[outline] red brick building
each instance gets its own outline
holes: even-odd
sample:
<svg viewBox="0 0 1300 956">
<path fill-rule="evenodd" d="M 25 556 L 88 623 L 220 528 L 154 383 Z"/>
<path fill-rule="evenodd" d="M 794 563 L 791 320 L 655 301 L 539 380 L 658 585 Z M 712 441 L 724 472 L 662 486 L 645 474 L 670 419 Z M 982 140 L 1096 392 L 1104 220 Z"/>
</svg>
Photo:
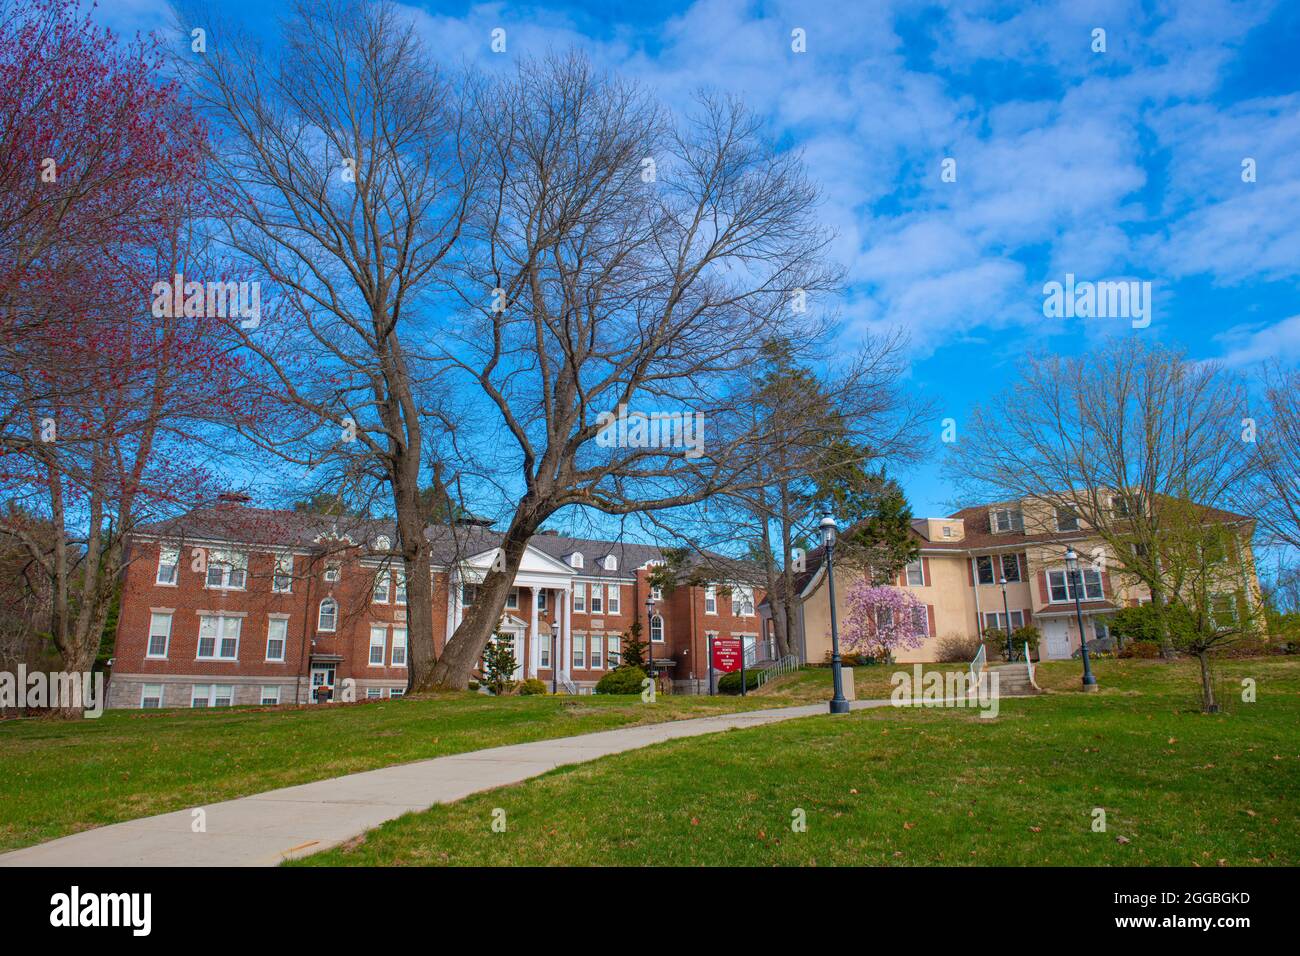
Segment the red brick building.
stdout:
<svg viewBox="0 0 1300 956">
<path fill-rule="evenodd" d="M 233 495 L 218 505 L 140 529 L 130 542 L 109 692 L 109 707 L 175 707 L 315 702 L 319 699 L 371 699 L 402 695 L 407 683 L 406 589 L 391 522 L 342 521 L 326 516 L 253 508 Z M 651 593 L 647 574 L 664 557 L 659 547 L 541 534 L 531 540 L 497 630 L 514 641 L 519 678 L 536 677 L 566 693 L 588 692 L 619 658 L 622 635 L 640 619 L 643 641 L 649 636 L 656 666 L 681 692 L 707 692 L 709 636 L 738 637 L 757 645 L 761 628 L 755 608 L 763 593 L 745 582 L 746 565 L 717 558 L 718 582 Z M 438 652 L 460 621 L 497 552 L 500 536 L 478 522 L 428 528 L 434 552 L 433 587 L 434 642 Z M 646 597 L 654 597 L 654 616 L 647 628 Z"/>
</svg>

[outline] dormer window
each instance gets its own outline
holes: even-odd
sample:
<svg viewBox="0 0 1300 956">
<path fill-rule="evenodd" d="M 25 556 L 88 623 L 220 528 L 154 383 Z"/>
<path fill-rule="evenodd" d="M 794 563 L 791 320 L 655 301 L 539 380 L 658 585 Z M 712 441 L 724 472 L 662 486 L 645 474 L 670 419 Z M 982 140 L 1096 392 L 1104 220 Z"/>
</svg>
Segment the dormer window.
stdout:
<svg viewBox="0 0 1300 956">
<path fill-rule="evenodd" d="M 1023 520 L 1023 515 L 1020 510 L 1012 508 L 1001 508 L 992 510 L 992 525 L 994 533 L 1024 532 Z"/>
<path fill-rule="evenodd" d="M 944 525 L 942 530 L 943 538 L 952 538 L 952 530 L 951 526 Z"/>
<path fill-rule="evenodd" d="M 338 564 L 328 564 L 325 569 L 324 574 L 324 581 L 327 583 L 338 583 L 340 576 L 340 568 Z"/>
<path fill-rule="evenodd" d="M 611 554 L 606 556 L 604 559 L 604 569 L 607 571 L 616 571 L 618 567 L 617 557 Z"/>
<path fill-rule="evenodd" d="M 583 568 L 583 555 L 579 552 L 575 552 L 569 555 L 569 563 L 572 568 Z"/>
<path fill-rule="evenodd" d="M 392 543 L 390 537 L 386 535 L 380 535 L 375 539 L 374 546 L 375 551 L 386 551 L 391 550 Z"/>
<path fill-rule="evenodd" d="M 1057 530 L 1061 532 L 1079 531 L 1079 520 L 1077 514 L 1071 509 L 1067 507 L 1058 507 L 1056 510 L 1056 518 Z"/>
<path fill-rule="evenodd" d="M 1113 496 L 1111 500 L 1112 509 L 1115 516 L 1123 518 L 1130 516 L 1130 511 L 1127 499 L 1123 496 Z"/>
</svg>

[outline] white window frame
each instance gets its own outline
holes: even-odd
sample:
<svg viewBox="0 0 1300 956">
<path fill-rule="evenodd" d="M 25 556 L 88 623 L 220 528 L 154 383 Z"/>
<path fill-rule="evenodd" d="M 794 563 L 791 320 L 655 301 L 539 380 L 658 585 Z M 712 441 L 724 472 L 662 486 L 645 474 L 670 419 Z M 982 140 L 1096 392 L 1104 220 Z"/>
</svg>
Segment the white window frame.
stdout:
<svg viewBox="0 0 1300 956">
<path fill-rule="evenodd" d="M 541 638 L 538 643 L 538 668 L 550 669 L 551 646 L 554 640 L 551 634 L 548 632 L 541 635 Z"/>
<path fill-rule="evenodd" d="M 273 593 L 292 593 L 294 555 L 291 553 L 287 553 L 273 556 L 274 563 L 272 577 L 272 585 L 271 589 Z M 282 588 L 279 583 L 282 578 L 288 582 Z M 287 561 L 287 569 L 284 569 L 284 561 Z"/>
<path fill-rule="evenodd" d="M 547 589 L 542 588 L 538 588 L 534 590 L 534 598 L 538 611 L 548 611 L 548 606 Z"/>
<path fill-rule="evenodd" d="M 213 708 L 220 706 L 234 706 L 234 685 L 212 684 L 196 684 L 191 686 L 191 709 L 195 708 L 195 700 L 205 700 L 204 707 Z M 217 692 L 221 687 L 229 690 L 228 703 L 223 705 L 215 702 L 223 696 Z M 199 689 L 207 690 L 206 696 L 198 694 Z"/>
<path fill-rule="evenodd" d="M 368 656 L 368 666 L 375 667 L 384 667 L 388 646 L 388 626 L 380 624 L 371 624 L 369 633 Z M 376 631 L 380 637 L 379 643 L 375 644 Z M 379 659 L 375 661 L 375 652 L 377 648 L 379 652 Z"/>
<path fill-rule="evenodd" d="M 923 605 L 913 605 L 912 610 L 912 623 L 915 628 L 919 625 L 919 633 L 928 636 L 929 632 L 929 611 L 927 606 Z M 917 617 L 918 613 L 920 618 L 919 623 Z"/>
<path fill-rule="evenodd" d="M 393 626 L 392 637 L 390 652 L 390 662 L 393 667 L 406 668 L 408 655 L 408 635 L 407 628 L 403 626 Z M 401 660 L 398 660 L 398 653 L 399 649 Z M 400 644 L 397 637 L 401 634 Z"/>
<path fill-rule="evenodd" d="M 474 583 L 463 583 L 461 586 L 460 601 L 461 599 L 461 607 L 473 607 L 478 595 L 478 584 Z"/>
<path fill-rule="evenodd" d="M 372 586 L 372 603 L 381 604 L 390 604 L 391 578 L 391 574 L 388 568 L 382 568 L 377 573 Z M 383 590 L 383 597 L 378 597 L 381 585 Z"/>
<path fill-rule="evenodd" d="M 573 609 L 574 613 L 586 613 L 586 585 L 576 581 L 573 586 Z"/>
<path fill-rule="evenodd" d="M 174 612 L 166 611 L 151 611 L 150 618 L 149 632 L 146 647 L 146 659 L 166 660 L 168 656 L 170 647 L 170 637 L 172 632 Z M 155 635 L 154 618 L 167 618 L 166 632 L 162 635 L 164 639 L 163 651 L 160 655 L 152 652 L 153 639 Z"/>
<path fill-rule="evenodd" d="M 601 635 L 591 635 L 587 653 L 588 663 L 588 668 L 594 670 L 604 670 L 604 641 Z"/>
<path fill-rule="evenodd" d="M 404 568 L 395 568 L 393 574 L 393 603 L 397 606 L 403 606 L 407 605 L 407 586 L 406 573 Z"/>
<path fill-rule="evenodd" d="M 243 619 L 241 616 L 217 613 L 200 615 L 199 635 L 196 648 L 196 660 L 233 662 L 238 661 Z M 214 638 L 213 654 L 206 656 L 202 654 L 203 630 L 203 624 L 204 620 L 212 620 L 217 622 L 217 632 Z M 233 655 L 225 655 L 221 653 L 227 639 L 225 621 L 234 621 L 236 625 L 234 638 L 235 646 Z"/>
<path fill-rule="evenodd" d="M 569 563 L 572 568 L 583 568 L 583 555 L 579 552 L 574 552 L 569 557 Z"/>
<path fill-rule="evenodd" d="M 1023 579 L 1021 573 L 1019 557 L 1017 553 L 1010 553 L 1000 555 L 999 568 L 1001 572 L 1001 576 L 1006 579 L 1008 583 L 1020 583 Z M 1014 576 L 1007 573 L 1007 562 L 1010 558 Z"/>
<path fill-rule="evenodd" d="M 248 553 L 225 549 L 209 549 L 207 553 L 204 583 L 206 589 L 219 590 L 245 590 L 247 585 L 248 569 Z M 211 576 L 214 568 L 221 569 L 220 579 L 219 583 L 213 584 Z M 236 585 L 231 583 L 235 578 L 236 571 L 240 574 L 240 583 Z"/>
<path fill-rule="evenodd" d="M 664 621 L 661 614 L 655 614 L 651 617 L 650 624 L 650 631 L 649 635 L 651 643 L 665 643 Z M 657 639 L 655 638 L 656 626 L 659 636 Z"/>
<path fill-rule="evenodd" d="M 605 601 L 606 614 L 613 615 L 621 614 L 621 591 L 619 585 L 615 584 L 606 586 L 606 603 Z"/>
<path fill-rule="evenodd" d="M 268 617 L 268 623 L 266 653 L 265 662 L 284 662 L 287 650 L 288 630 L 289 619 L 285 617 Z M 271 655 L 271 641 L 277 639 L 272 636 L 273 626 L 278 623 L 284 627 L 283 637 L 278 638 L 282 643 L 280 655 L 276 657 Z"/>
<path fill-rule="evenodd" d="M 519 606 L 519 589 L 513 586 L 508 592 L 505 604 L 505 609 L 517 610 Z"/>
<path fill-rule="evenodd" d="M 616 556 L 611 554 L 606 556 L 604 560 L 604 569 L 607 571 L 616 571 L 618 567 L 618 564 Z"/>
<path fill-rule="evenodd" d="M 713 584 L 705 585 L 704 594 L 704 614 L 717 614 L 717 586 Z"/>
<path fill-rule="evenodd" d="M 324 575 L 324 581 L 327 583 L 337 583 L 340 579 L 341 569 L 339 564 L 335 563 L 328 563 L 325 568 Z"/>
<path fill-rule="evenodd" d="M 140 709 L 160 709 L 164 706 L 165 685 L 161 683 L 154 684 L 143 684 L 141 688 Z M 158 704 L 151 706 L 145 701 L 156 696 Z M 149 693 L 151 688 L 157 688 L 157 694 L 153 695 Z"/>
<path fill-rule="evenodd" d="M 159 560 L 155 582 L 158 586 L 174 587 L 178 586 L 179 576 L 180 548 L 160 547 L 159 554 Z M 168 567 L 172 568 L 170 581 L 163 578 L 163 570 Z M 169 565 L 164 562 L 164 558 L 170 554 L 175 560 Z"/>
<path fill-rule="evenodd" d="M 404 697 L 405 693 L 405 688 L 389 688 L 389 698 L 391 699 Z"/>
<path fill-rule="evenodd" d="M 1048 570 L 1048 580 L 1049 602 L 1055 604 L 1073 603 L 1074 599 L 1074 583 L 1071 579 L 1067 569 Z M 1083 589 L 1080 599 L 1081 603 L 1094 600 L 1104 600 L 1104 589 L 1100 573 L 1094 570 L 1080 568 L 1078 576 Z M 1054 578 L 1059 578 L 1061 585 L 1065 590 L 1065 598 L 1057 598 Z M 1096 589 L 1096 596 L 1090 593 L 1089 582 L 1090 576 L 1095 579 Z"/>
<path fill-rule="evenodd" d="M 339 608 L 337 600 L 332 597 L 327 596 L 321 600 L 318 606 L 318 614 L 317 631 L 324 633 L 331 633 L 335 632 L 337 628 Z M 327 628 L 324 623 L 324 611 L 327 604 L 332 608 L 332 613 L 330 625 Z"/>
<path fill-rule="evenodd" d="M 1002 612 L 989 611 L 985 613 L 985 628 L 994 627 L 1005 633 L 1004 619 L 1006 615 Z M 1019 609 L 1010 611 L 1011 628 L 1012 632 L 1018 630 L 1024 626 L 1024 611 Z M 990 623 L 989 618 L 994 618 Z"/>
<path fill-rule="evenodd" d="M 923 587 L 927 584 L 924 572 L 924 560 L 918 557 L 914 562 L 911 562 L 905 566 L 905 581 L 908 586 L 917 587 Z M 913 570 L 915 570 L 918 580 L 913 581 Z"/>
<path fill-rule="evenodd" d="M 606 639 L 606 650 L 605 659 L 607 668 L 612 669 L 618 666 L 621 661 L 621 640 L 619 635 L 608 635 Z"/>
<path fill-rule="evenodd" d="M 600 584 L 596 583 L 591 585 L 588 597 L 588 613 L 592 615 L 604 614 L 603 588 Z"/>
<path fill-rule="evenodd" d="M 732 616 L 737 617 L 749 617 L 754 615 L 755 609 L 754 592 L 752 586 L 736 584 L 732 586 L 731 594 Z M 738 598 L 744 599 L 738 602 Z"/>
<path fill-rule="evenodd" d="M 281 701 L 281 689 L 280 685 L 265 685 L 260 687 L 259 694 L 259 706 L 278 706 Z M 271 691 L 274 691 L 274 700 L 268 700 Z"/>
<path fill-rule="evenodd" d="M 1079 515 L 1070 508 L 1057 507 L 1055 509 L 1055 523 L 1057 532 L 1066 533 L 1071 533 L 1079 531 L 1081 527 Z M 1062 512 L 1070 512 L 1074 527 L 1062 527 Z"/>
<path fill-rule="evenodd" d="M 587 669 L 586 664 L 586 656 L 587 634 L 572 634 L 572 659 L 574 669 Z"/>
<path fill-rule="evenodd" d="M 375 700 L 382 699 L 383 695 L 383 689 L 381 688 L 371 687 L 366 689 L 366 699 L 371 700 Z"/>
<path fill-rule="evenodd" d="M 1000 534 L 1004 533 L 1023 532 L 1023 514 L 1019 508 L 999 508 L 993 510 L 993 531 Z M 1005 527 L 1002 520 L 1005 515 Z"/>
</svg>

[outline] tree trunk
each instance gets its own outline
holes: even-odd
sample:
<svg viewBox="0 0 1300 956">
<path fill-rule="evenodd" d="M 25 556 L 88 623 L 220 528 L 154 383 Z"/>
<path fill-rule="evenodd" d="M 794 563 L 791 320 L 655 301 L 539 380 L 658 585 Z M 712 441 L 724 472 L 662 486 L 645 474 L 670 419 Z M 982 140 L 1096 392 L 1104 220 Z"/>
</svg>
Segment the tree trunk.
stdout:
<svg viewBox="0 0 1300 956">
<path fill-rule="evenodd" d="M 1203 651 L 1197 654 L 1200 666 L 1202 698 L 1202 712 L 1207 713 L 1219 713 L 1219 706 L 1215 698 L 1208 660 L 1208 653 Z"/>
</svg>

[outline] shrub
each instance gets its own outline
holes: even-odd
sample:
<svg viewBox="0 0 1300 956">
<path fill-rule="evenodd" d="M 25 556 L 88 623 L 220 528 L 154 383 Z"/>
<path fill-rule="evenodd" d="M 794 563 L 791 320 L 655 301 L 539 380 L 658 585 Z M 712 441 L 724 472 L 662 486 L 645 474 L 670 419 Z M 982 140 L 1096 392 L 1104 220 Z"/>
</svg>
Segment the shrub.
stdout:
<svg viewBox="0 0 1300 956">
<path fill-rule="evenodd" d="M 1154 659 L 1160 657 L 1160 645 L 1156 641 L 1144 640 L 1138 640 L 1127 643 L 1117 656 L 1123 658 Z"/>
<path fill-rule="evenodd" d="M 518 693 L 523 696 L 538 695 L 543 695 L 547 693 L 547 688 L 544 682 L 536 678 L 531 678 L 522 682 L 518 688 Z"/>
<path fill-rule="evenodd" d="M 738 695 L 741 691 L 741 672 L 737 670 L 722 676 L 718 681 L 717 687 L 719 694 Z M 745 671 L 745 690 L 752 690 L 758 688 L 759 675 L 757 671 L 751 669 Z"/>
<path fill-rule="evenodd" d="M 974 659 L 982 643 L 979 637 L 971 635 L 950 634 L 941 638 L 937 645 L 937 661 L 941 663 L 967 663 Z"/>
<path fill-rule="evenodd" d="M 643 682 L 647 677 L 646 672 L 639 667 L 631 666 L 621 666 L 602 677 L 596 686 L 595 693 L 600 694 L 641 694 L 643 687 Z"/>
</svg>

